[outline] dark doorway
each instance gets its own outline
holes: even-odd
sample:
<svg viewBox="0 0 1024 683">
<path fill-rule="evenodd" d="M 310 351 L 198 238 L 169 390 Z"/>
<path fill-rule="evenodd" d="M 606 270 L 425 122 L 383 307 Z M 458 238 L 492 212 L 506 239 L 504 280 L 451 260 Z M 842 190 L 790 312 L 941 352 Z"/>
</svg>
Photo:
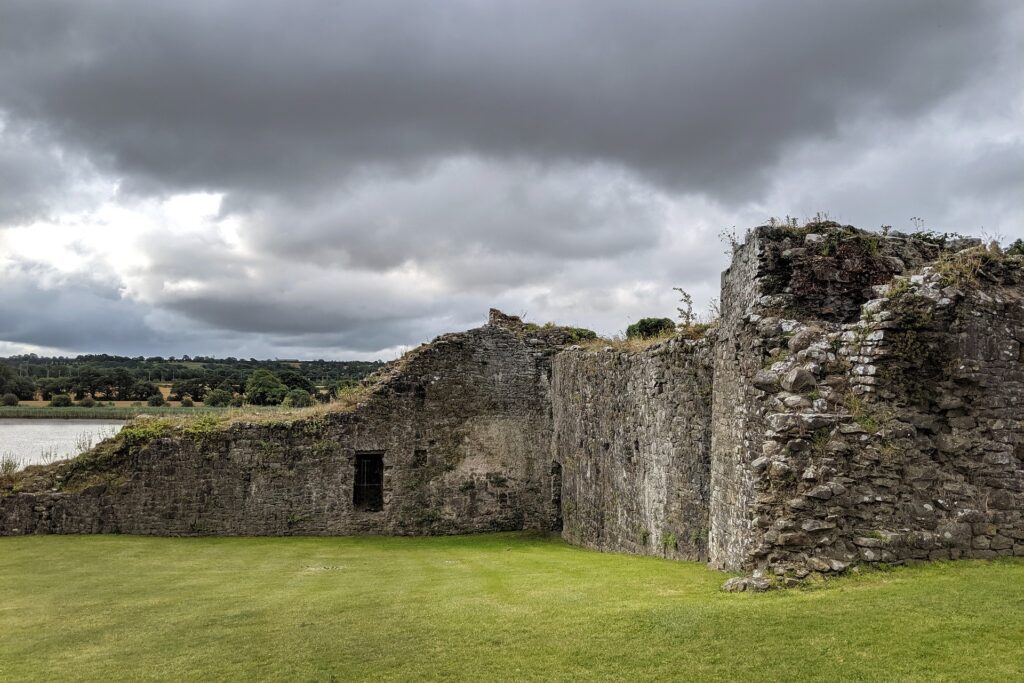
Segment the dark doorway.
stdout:
<svg viewBox="0 0 1024 683">
<path fill-rule="evenodd" d="M 561 531 L 563 527 L 562 500 L 562 465 L 556 461 L 551 465 L 551 502 L 555 515 L 552 526 L 552 531 Z"/>
<path fill-rule="evenodd" d="M 357 453 L 355 457 L 355 476 L 353 494 L 353 505 L 355 509 L 361 511 L 374 512 L 383 510 L 383 453 L 374 452 L 372 453 Z"/>
</svg>

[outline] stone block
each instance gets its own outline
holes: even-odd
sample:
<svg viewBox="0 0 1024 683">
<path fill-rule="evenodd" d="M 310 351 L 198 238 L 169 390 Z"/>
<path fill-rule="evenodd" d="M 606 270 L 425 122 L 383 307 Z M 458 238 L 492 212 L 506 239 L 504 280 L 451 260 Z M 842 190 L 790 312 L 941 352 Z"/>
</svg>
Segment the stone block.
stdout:
<svg viewBox="0 0 1024 683">
<path fill-rule="evenodd" d="M 816 386 L 817 381 L 814 375 L 808 371 L 802 368 L 795 368 L 786 373 L 782 378 L 780 384 L 787 391 L 795 393 L 801 393 L 812 389 Z"/>
</svg>

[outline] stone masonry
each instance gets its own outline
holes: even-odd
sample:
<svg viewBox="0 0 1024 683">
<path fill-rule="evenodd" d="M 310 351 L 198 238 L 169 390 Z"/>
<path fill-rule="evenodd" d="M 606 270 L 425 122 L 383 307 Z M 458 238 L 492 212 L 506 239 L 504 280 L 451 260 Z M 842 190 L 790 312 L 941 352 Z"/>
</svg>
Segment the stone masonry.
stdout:
<svg viewBox="0 0 1024 683">
<path fill-rule="evenodd" d="M 515 319 L 493 311 L 489 325 L 468 332 L 445 335 L 414 351 L 376 378 L 369 396 L 351 412 L 331 412 L 285 422 L 233 423 L 226 427 L 200 430 L 185 428 L 134 440 L 147 426 L 129 427 L 109 447 L 50 468 L 29 468 L 23 481 L 0 497 L 0 534 L 37 533 L 123 533 L 168 535 L 407 534 L 446 534 L 534 528 L 547 530 L 558 524 L 557 493 L 552 487 L 550 373 L 552 353 L 576 338 L 561 328 L 530 329 Z M 383 458 L 382 511 L 362 511 L 353 504 L 355 463 L 361 453 Z"/>
<path fill-rule="evenodd" d="M 668 340 L 641 353 L 620 352 L 612 349 L 592 351 L 570 350 L 556 355 L 554 367 L 554 456 L 562 467 L 563 536 L 570 542 L 588 547 L 706 561 L 708 557 L 708 504 L 710 484 L 712 345 L 706 338 L 696 342 L 679 339 Z"/>
<path fill-rule="evenodd" d="M 165 427 L 143 420 L 76 460 L 0 479 L 0 534 L 53 533 L 222 534 L 438 534 L 521 529 L 560 530 L 568 542 L 598 549 L 706 561 L 714 567 L 753 575 L 729 582 L 731 587 L 756 589 L 844 571 L 855 564 L 1024 555 L 1024 264 L 976 241 L 865 232 L 827 222 L 798 227 L 763 226 L 752 231 L 722 278 L 722 320 L 699 341 L 673 338 L 637 352 L 586 340 L 588 333 L 571 328 L 529 325 L 494 310 L 484 328 L 438 337 L 369 380 L 364 399 L 350 411 L 316 412 L 288 420 Z M 360 485 L 380 495 L 378 504 L 360 504 Z"/>
</svg>

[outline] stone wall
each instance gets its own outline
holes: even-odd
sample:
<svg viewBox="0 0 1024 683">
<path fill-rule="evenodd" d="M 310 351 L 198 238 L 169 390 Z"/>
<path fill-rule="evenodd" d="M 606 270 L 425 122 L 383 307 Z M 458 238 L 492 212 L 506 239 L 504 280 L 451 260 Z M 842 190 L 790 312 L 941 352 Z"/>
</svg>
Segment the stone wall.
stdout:
<svg viewBox="0 0 1024 683">
<path fill-rule="evenodd" d="M 712 401 L 712 418 L 709 514 L 709 559 L 712 566 L 722 569 L 737 569 L 749 550 L 753 485 L 750 464 L 759 454 L 760 435 L 763 431 L 763 415 L 757 400 L 758 395 L 749 378 L 761 367 L 763 350 L 755 328 L 750 325 L 749 312 L 759 299 L 758 267 L 764 262 L 760 240 L 750 240 L 734 256 L 731 267 L 723 274 L 720 303 L 722 315 L 713 352 L 714 382 Z"/>
<path fill-rule="evenodd" d="M 787 338 L 801 326 L 801 320 L 837 325 L 856 316 L 862 304 L 873 296 L 873 287 L 939 256 L 938 245 L 896 236 L 889 238 L 830 223 L 801 229 L 764 226 L 754 230 L 736 251 L 731 266 L 722 276 L 722 314 L 715 353 L 710 514 L 710 560 L 713 567 L 738 571 L 755 565 L 752 556 L 760 544 L 761 532 L 755 523 L 759 502 L 758 474 L 752 464 L 760 458 L 769 428 L 763 390 L 757 376 L 787 349 Z"/>
<path fill-rule="evenodd" d="M 638 352 L 573 347 L 587 333 L 570 328 L 529 325 L 493 310 L 487 327 L 439 337 L 376 376 L 364 401 L 349 412 L 314 413 L 287 422 L 236 423 L 207 428 L 200 422 L 154 432 L 160 421 L 136 424 L 83 457 L 0 481 L 0 534 L 103 532 L 155 534 L 424 534 L 559 528 L 570 542 L 600 549 L 706 560 L 714 567 L 773 575 L 786 584 L 864 563 L 1024 554 L 1024 259 L 984 249 L 977 242 L 870 233 L 820 222 L 803 227 L 760 227 L 751 233 L 722 278 L 722 318 L 702 341 L 669 340 Z M 383 457 L 382 511 L 360 511 L 352 504 L 356 461 L 369 453 Z"/>
<path fill-rule="evenodd" d="M 797 322 L 787 341 L 788 354 L 758 376 L 768 417 L 762 456 L 752 463 L 755 478 L 754 547 L 742 563 L 744 568 L 768 570 L 791 582 L 815 572 L 838 572 L 854 563 L 1024 555 L 1024 414 L 1021 409 L 1024 398 L 1024 280 L 1020 263 L 1010 263 L 976 248 L 918 274 L 877 288 L 856 322 L 842 326 Z"/>
<path fill-rule="evenodd" d="M 377 379 L 367 399 L 350 413 L 327 413 L 282 423 L 239 423 L 202 430 L 174 429 L 134 444 L 132 433 L 147 433 L 145 421 L 111 444 L 68 464 L 39 468 L 0 498 L 0 534 L 108 532 L 146 534 L 408 534 L 455 533 L 552 527 L 558 520 L 557 492 L 552 493 L 550 370 L 553 351 L 576 338 L 576 330 L 528 327 L 516 319 L 493 311 L 490 325 L 463 333 L 445 335 L 409 355 Z M 384 455 L 383 511 L 363 513 L 353 507 L 355 457 L 362 452 Z"/>
<path fill-rule="evenodd" d="M 696 560 L 707 560 L 708 504 L 710 481 L 710 429 L 712 372 L 710 340 L 697 342 L 675 339 L 636 353 L 609 349 L 596 351 L 570 350 L 557 355 L 554 365 L 553 387 L 555 458 L 562 468 L 563 536 L 571 543 L 594 548 Z"/>
</svg>

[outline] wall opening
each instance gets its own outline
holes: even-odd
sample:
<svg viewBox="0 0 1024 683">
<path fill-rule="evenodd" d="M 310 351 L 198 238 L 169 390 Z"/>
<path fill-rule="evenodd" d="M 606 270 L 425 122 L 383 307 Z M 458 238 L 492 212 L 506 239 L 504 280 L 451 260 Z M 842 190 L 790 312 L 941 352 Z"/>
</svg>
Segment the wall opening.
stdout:
<svg viewBox="0 0 1024 683">
<path fill-rule="evenodd" d="M 556 461 L 551 465 L 551 503 L 555 514 L 552 525 L 552 530 L 561 532 L 563 525 L 562 500 L 562 464 Z"/>
<path fill-rule="evenodd" d="M 384 469 L 382 452 L 360 452 L 355 454 L 355 475 L 353 491 L 353 508 L 358 511 L 377 512 L 383 510 L 383 475 Z"/>
</svg>

